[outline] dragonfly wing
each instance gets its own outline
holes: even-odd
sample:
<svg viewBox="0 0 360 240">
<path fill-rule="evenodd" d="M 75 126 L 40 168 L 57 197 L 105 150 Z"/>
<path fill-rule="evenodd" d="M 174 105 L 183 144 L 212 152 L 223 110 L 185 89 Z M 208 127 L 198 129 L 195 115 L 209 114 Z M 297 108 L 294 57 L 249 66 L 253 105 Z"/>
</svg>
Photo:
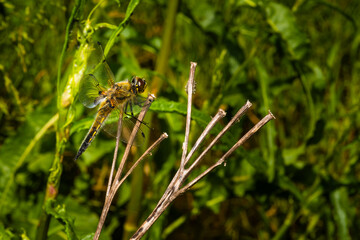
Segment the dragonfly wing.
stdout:
<svg viewBox="0 0 360 240">
<path fill-rule="evenodd" d="M 135 105 L 137 105 L 141 107 L 143 106 L 147 99 L 147 98 L 140 95 L 137 95 L 134 99 L 134 101 L 133 101 Z"/>
<path fill-rule="evenodd" d="M 143 106 L 146 101 L 146 98 L 141 96 L 136 96 L 129 98 L 129 100 L 127 102 L 123 103 L 120 109 L 122 109 L 123 107 L 125 115 L 132 116 L 132 117 L 138 115 L 140 112 Z"/>
<path fill-rule="evenodd" d="M 121 140 L 125 143 L 127 143 L 129 139 L 136 122 L 135 123 L 129 118 L 124 118 L 123 121 L 123 125 L 122 129 Z M 139 146 L 143 144 L 145 141 L 145 134 L 141 128 L 139 128 L 135 137 L 134 144 L 135 145 Z"/>
<path fill-rule="evenodd" d="M 99 42 L 97 42 L 98 46 L 98 50 L 100 50 L 102 59 L 101 60 L 101 67 L 106 73 L 107 83 L 108 81 L 109 86 L 113 86 L 115 83 L 115 77 L 108 64 L 104 53 L 104 50 L 101 43 Z"/>
<path fill-rule="evenodd" d="M 108 84 L 111 86 L 115 84 L 115 77 L 106 60 L 104 59 L 103 63 L 102 63 L 105 69 L 107 76 L 108 80 Z"/>
<path fill-rule="evenodd" d="M 118 110 L 113 110 L 105 124 L 103 128 L 103 130 L 113 137 L 117 136 L 118 121 L 120 114 L 119 116 L 120 111 Z M 127 143 L 134 127 L 136 122 L 135 122 L 130 118 L 128 118 L 124 117 L 122 123 L 122 127 L 121 136 L 120 140 L 125 143 Z M 141 128 L 140 128 L 137 133 L 135 137 L 134 144 L 132 145 L 138 145 L 138 146 L 143 144 L 145 139 L 145 135 Z"/>
<path fill-rule="evenodd" d="M 93 108 L 103 101 L 105 98 L 100 93 L 106 90 L 104 89 L 106 88 L 101 87 L 96 79 L 93 75 L 89 74 L 82 79 L 80 83 L 80 87 L 79 98 L 80 102 L 85 106 L 89 108 Z"/>
</svg>

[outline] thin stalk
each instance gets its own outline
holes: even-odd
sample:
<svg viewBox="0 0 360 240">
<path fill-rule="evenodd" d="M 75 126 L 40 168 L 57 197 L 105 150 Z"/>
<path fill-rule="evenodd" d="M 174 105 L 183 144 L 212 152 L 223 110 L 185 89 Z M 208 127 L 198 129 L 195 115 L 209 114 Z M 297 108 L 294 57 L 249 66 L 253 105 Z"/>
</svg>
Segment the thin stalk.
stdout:
<svg viewBox="0 0 360 240">
<path fill-rule="evenodd" d="M 145 115 L 155 98 L 154 96 L 150 94 L 147 99 L 138 117 L 138 119 L 129 138 L 128 142 L 121 161 L 116 173 L 115 177 L 111 184 L 110 190 L 106 196 L 104 205 L 96 231 L 93 239 L 95 240 L 99 239 L 101 231 L 103 226 L 112 201 L 117 191 L 121 184 L 126 178 L 119 180 L 126 161 L 129 155 L 131 147 L 133 144 L 136 135 L 145 116 Z M 114 155 L 117 154 L 117 149 L 115 149 Z M 135 168 L 131 168 L 131 172 Z M 119 131 L 119 125 L 118 128 Z"/>
<path fill-rule="evenodd" d="M 185 166 L 187 163 L 193 155 L 194 153 L 199 147 L 201 143 L 213 128 L 219 120 L 226 116 L 226 112 L 224 110 L 220 109 L 219 109 L 217 113 L 211 120 L 204 130 L 201 134 L 197 141 L 195 143 L 193 147 L 188 154 L 185 161 Z"/>
<path fill-rule="evenodd" d="M 64 126 L 61 120 L 67 116 L 69 110 L 68 106 L 64 107 L 62 106 L 61 101 L 62 96 L 61 79 L 62 65 L 65 57 L 65 53 L 68 46 L 71 31 L 74 21 L 76 17 L 79 13 L 83 0 L 77 0 L 75 4 L 66 27 L 65 37 L 63 46 L 59 61 L 56 85 L 57 83 L 57 95 L 58 121 L 56 132 L 56 150 L 55 155 L 50 174 L 48 178 L 43 207 L 49 199 L 50 200 L 55 199 L 58 193 L 58 189 L 60 184 L 60 179 L 62 171 L 62 164 L 63 152 L 65 147 L 65 143 L 68 136 L 64 132 Z M 47 235 L 50 221 L 50 215 L 43 209 L 39 219 L 39 224 L 37 230 L 35 239 L 39 240 L 43 240 L 47 239 Z"/>
<path fill-rule="evenodd" d="M 171 51 L 171 47 L 173 44 L 173 38 L 176 20 L 177 11 L 179 4 L 179 0 L 168 1 L 166 16 L 164 24 L 164 31 L 162 37 L 162 45 L 156 62 L 155 71 L 156 72 L 162 75 L 165 75 L 168 67 L 168 64 Z M 160 91 L 163 84 L 163 79 L 159 77 L 154 77 L 151 83 L 151 87 L 156 95 L 158 91 Z"/>
<path fill-rule="evenodd" d="M 251 102 L 247 101 L 245 105 L 240 109 L 230 121 L 222 130 L 214 139 L 208 146 L 200 155 L 189 168 L 188 174 L 197 166 L 202 159 L 209 151 L 219 140 L 225 133 L 225 132 L 229 130 L 232 125 L 237 121 L 239 120 L 239 118 L 243 116 L 246 112 L 252 105 Z"/>
<path fill-rule="evenodd" d="M 116 147 L 115 147 L 113 159 L 110 173 L 109 178 L 108 185 L 107 189 L 106 196 L 108 196 L 112 183 L 114 170 L 115 169 L 116 161 L 117 159 L 119 146 L 121 134 L 122 129 L 123 111 L 120 111 L 118 123 L 117 133 L 116 140 Z"/>
<path fill-rule="evenodd" d="M 224 163 L 225 159 L 229 156 L 250 137 L 269 121 L 276 118 L 270 112 L 249 131 L 221 158 L 214 164 L 183 187 L 181 187 L 190 173 L 199 163 L 208 152 L 232 125 L 240 119 L 251 106 L 252 105 L 248 100 L 246 103 L 235 115 L 231 120 L 200 155 L 191 165 L 187 170 L 185 166 L 195 151 L 214 125 L 221 117 L 225 116 L 225 112 L 220 109 L 218 113 L 208 125 L 200 136 L 195 145 L 187 155 L 187 151 L 188 139 L 190 131 L 191 107 L 192 96 L 192 88 L 194 81 L 194 76 L 196 63 L 191 63 L 189 80 L 187 85 L 188 101 L 188 107 L 187 111 L 185 137 L 182 150 L 181 163 L 175 175 L 165 191 L 163 195 L 152 212 L 131 238 L 134 240 L 142 237 L 172 202 L 175 198 L 182 194 L 190 188 L 206 175 L 218 166 Z"/>
<path fill-rule="evenodd" d="M 105 0 L 100 0 L 102 1 L 99 1 L 96 5 L 91 11 L 88 16 L 87 20 L 90 21 L 90 19 L 92 16 L 92 15 L 94 12 Z"/>
<path fill-rule="evenodd" d="M 132 177 L 130 181 L 130 194 L 131 196 L 127 204 L 126 209 L 126 219 L 123 226 L 123 230 L 122 239 L 124 240 L 128 240 L 137 229 L 139 214 L 140 214 L 139 207 L 141 206 L 143 195 L 143 188 L 142 188 L 144 180 L 143 163 L 140 163 L 138 168 L 134 169 Z M 134 157 L 139 154 L 135 151 Z M 121 239 L 120 235 L 118 239 Z"/>
<path fill-rule="evenodd" d="M 57 105 L 59 109 L 61 106 L 61 87 L 61 75 L 62 65 L 65 57 L 65 53 L 68 46 L 70 36 L 72 27 L 74 22 L 75 17 L 80 9 L 82 1 L 83 0 L 76 0 L 76 2 L 73 9 L 66 27 L 64 44 L 63 45 L 62 51 L 60 57 L 57 75 Z"/>
<path fill-rule="evenodd" d="M 185 137 L 182 150 L 183 150 L 181 160 L 180 169 L 184 169 L 186 156 L 188 147 L 189 136 L 190 132 L 191 119 L 192 99 L 192 97 L 194 89 L 195 82 L 194 81 L 195 72 L 197 63 L 193 62 L 191 62 L 190 67 L 189 80 L 187 84 L 188 103 L 187 106 L 186 126 L 185 133 Z"/>
</svg>

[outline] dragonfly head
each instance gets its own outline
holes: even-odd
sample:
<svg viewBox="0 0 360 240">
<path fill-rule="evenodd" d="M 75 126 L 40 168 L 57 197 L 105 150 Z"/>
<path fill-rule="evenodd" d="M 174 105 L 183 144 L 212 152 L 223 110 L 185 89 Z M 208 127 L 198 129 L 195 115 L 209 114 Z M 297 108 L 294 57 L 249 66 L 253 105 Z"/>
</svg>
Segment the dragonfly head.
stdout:
<svg viewBox="0 0 360 240">
<path fill-rule="evenodd" d="M 139 78 L 141 77 L 134 76 L 131 80 L 131 87 L 134 93 L 143 93 L 147 86 L 147 84 L 144 78 Z"/>
</svg>

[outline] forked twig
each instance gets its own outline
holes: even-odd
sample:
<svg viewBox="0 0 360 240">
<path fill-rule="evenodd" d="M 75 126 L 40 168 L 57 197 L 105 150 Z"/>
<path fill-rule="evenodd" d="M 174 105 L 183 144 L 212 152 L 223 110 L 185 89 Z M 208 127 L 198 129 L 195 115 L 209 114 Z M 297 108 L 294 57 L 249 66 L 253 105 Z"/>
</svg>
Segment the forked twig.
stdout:
<svg viewBox="0 0 360 240">
<path fill-rule="evenodd" d="M 190 74 L 187 86 L 188 99 L 186 123 L 185 136 L 183 147 L 183 151 L 179 168 L 154 210 L 132 237 L 131 239 L 140 239 L 172 202 L 176 198 L 185 192 L 206 175 L 214 169 L 224 163 L 227 158 L 240 146 L 263 126 L 271 120 L 276 118 L 270 112 L 249 131 L 215 163 L 183 187 L 182 186 L 188 176 L 210 150 L 231 126 L 242 117 L 252 105 L 248 100 L 246 103 L 235 115 L 231 120 L 222 130 L 193 163 L 186 169 L 186 164 L 187 164 L 206 136 L 219 120 L 227 114 L 221 109 L 218 112 L 209 123 L 188 154 L 187 152 L 189 135 L 190 131 L 191 111 L 192 97 L 194 85 L 194 79 L 196 63 L 191 62 Z"/>
<path fill-rule="evenodd" d="M 129 155 L 130 150 L 133 143 L 136 135 L 144 118 L 144 117 L 155 97 L 150 94 L 147 99 L 139 115 L 136 123 L 129 138 L 129 140 L 125 150 L 119 167 L 113 180 L 112 179 L 115 163 L 117 159 L 118 149 L 120 138 L 122 123 L 122 112 L 120 113 L 120 117 L 118 123 L 117 135 L 116 142 L 116 147 L 114 152 L 114 156 L 112 165 L 112 169 L 110 174 L 108 187 L 104 205 L 101 216 L 99 221 L 98 226 L 93 239 L 95 240 L 99 239 L 100 234 L 112 201 L 116 193 L 120 186 L 124 181 L 132 172 L 139 163 L 163 140 L 168 137 L 166 133 L 162 134 L 157 141 L 155 141 L 133 165 L 124 176 L 120 181 L 121 174 L 127 159 Z"/>
</svg>

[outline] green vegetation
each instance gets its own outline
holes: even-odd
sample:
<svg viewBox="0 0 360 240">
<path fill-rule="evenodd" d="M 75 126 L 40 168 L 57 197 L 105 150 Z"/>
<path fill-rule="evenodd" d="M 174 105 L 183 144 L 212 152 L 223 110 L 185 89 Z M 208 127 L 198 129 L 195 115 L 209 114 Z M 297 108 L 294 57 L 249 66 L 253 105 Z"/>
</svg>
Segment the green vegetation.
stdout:
<svg viewBox="0 0 360 240">
<path fill-rule="evenodd" d="M 293 0 L 185 1 L 119 1 L 80 0 L 68 1 L 0 0 L 0 227 L 0 239 L 91 239 L 96 229 L 103 204 L 115 140 L 101 133 L 76 163 L 73 159 L 93 119 L 96 110 L 85 109 L 77 99 L 80 81 L 98 59 L 92 45 L 98 41 L 104 45 L 106 56 L 118 82 L 136 75 L 146 78 L 149 84 L 147 91 L 157 97 L 145 119 L 154 130 L 146 131 L 146 143 L 136 148 L 132 160 L 165 131 L 170 135 L 121 187 L 107 217 L 100 239 L 127 239 L 151 212 L 179 165 L 185 124 L 186 102 L 185 84 L 188 78 L 190 61 L 198 62 L 190 144 L 194 142 L 209 119 L 222 107 L 227 113 L 223 126 L 248 99 L 253 103 L 252 109 L 212 151 L 198 171 L 202 171 L 221 156 L 270 109 L 277 119 L 269 123 L 228 159 L 226 166 L 217 169 L 176 200 L 143 238 L 152 239 L 359 239 L 360 220 L 360 136 L 360 64 L 359 1 Z"/>
</svg>

